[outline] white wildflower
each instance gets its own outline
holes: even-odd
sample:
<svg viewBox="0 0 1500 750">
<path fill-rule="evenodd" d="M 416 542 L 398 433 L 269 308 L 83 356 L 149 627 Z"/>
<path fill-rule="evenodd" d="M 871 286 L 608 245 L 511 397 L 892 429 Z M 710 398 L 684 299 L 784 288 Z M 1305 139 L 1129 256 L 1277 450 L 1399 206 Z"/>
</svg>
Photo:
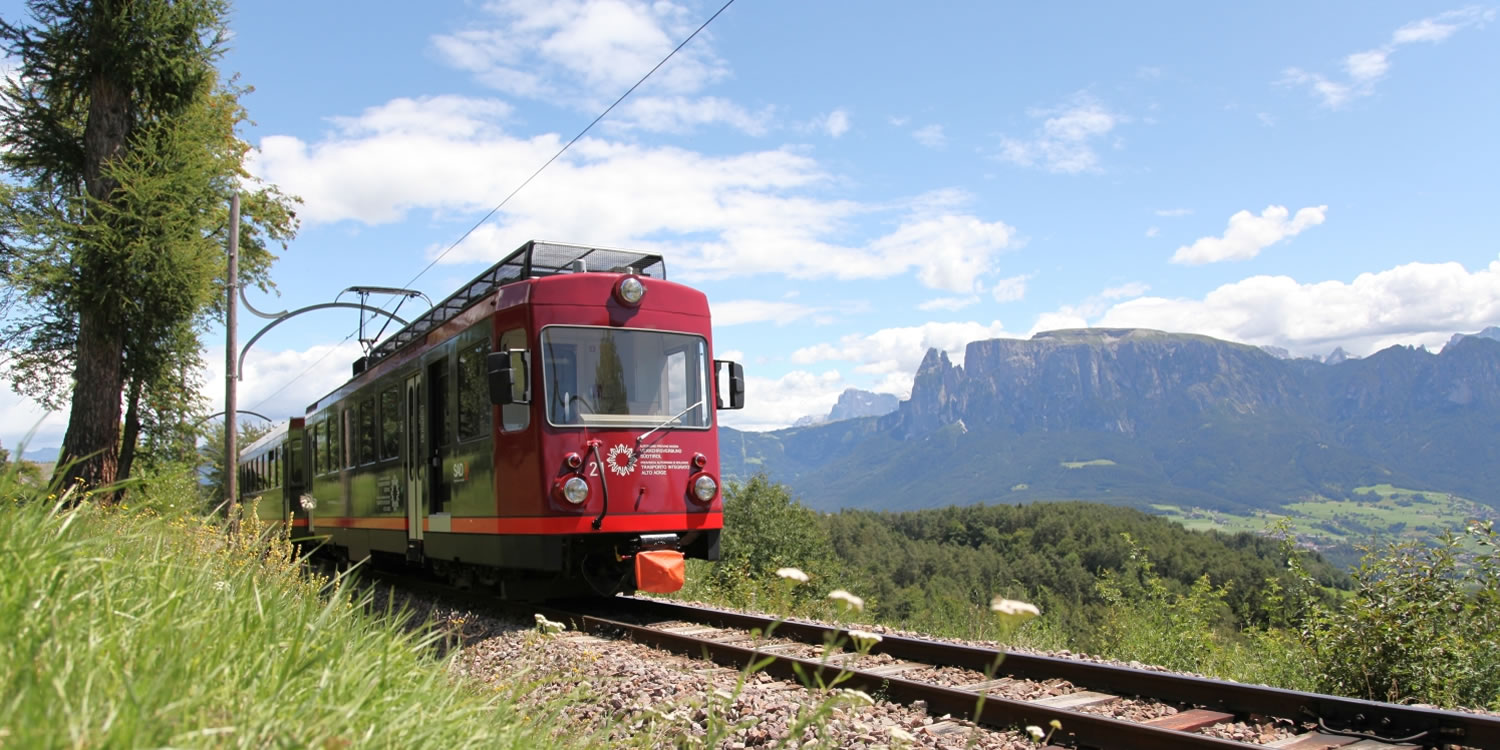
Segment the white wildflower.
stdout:
<svg viewBox="0 0 1500 750">
<path fill-rule="evenodd" d="M 792 567 L 784 567 L 776 570 L 776 575 L 782 578 L 792 580 L 801 583 L 805 583 L 809 581 L 809 576 L 798 568 Z"/>
<path fill-rule="evenodd" d="M 847 634 L 858 649 L 865 650 L 882 641 L 882 636 L 876 633 L 860 630 L 848 630 Z"/>
<path fill-rule="evenodd" d="M 310 511 L 316 508 L 317 503 L 315 497 L 307 494 L 300 495 L 299 501 L 301 508 L 305 511 Z"/>
<path fill-rule="evenodd" d="M 220 580 L 213 583 L 213 588 L 218 591 L 228 591 L 230 588 L 230 584 L 226 581 Z"/>
<path fill-rule="evenodd" d="M 539 631 L 549 634 L 554 634 L 562 632 L 567 628 L 564 623 L 552 621 L 538 612 L 534 617 Z"/>
<path fill-rule="evenodd" d="M 863 691 L 851 689 L 840 689 L 839 694 L 853 702 L 869 705 L 874 705 L 875 701 L 869 694 Z"/>
<path fill-rule="evenodd" d="M 1028 618 L 1040 615 L 1040 610 L 1034 605 L 1023 601 L 1012 600 L 997 596 L 991 601 L 991 610 L 1007 617 L 1015 617 Z"/>
<path fill-rule="evenodd" d="M 828 598 L 837 601 L 842 602 L 847 608 L 862 611 L 864 607 L 864 600 L 860 597 L 854 595 L 842 589 L 838 589 L 828 593 Z"/>
<path fill-rule="evenodd" d="M 1040 727 L 1035 725 L 1027 725 L 1026 730 L 1027 734 L 1031 736 L 1034 741 L 1039 742 L 1044 738 L 1045 734 L 1044 730 Z"/>
</svg>

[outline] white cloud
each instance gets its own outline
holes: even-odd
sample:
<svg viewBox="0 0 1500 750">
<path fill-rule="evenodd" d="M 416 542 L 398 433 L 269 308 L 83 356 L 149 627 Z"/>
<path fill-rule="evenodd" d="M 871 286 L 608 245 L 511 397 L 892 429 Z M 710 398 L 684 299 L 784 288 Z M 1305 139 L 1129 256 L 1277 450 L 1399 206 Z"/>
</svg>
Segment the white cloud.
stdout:
<svg viewBox="0 0 1500 750">
<path fill-rule="evenodd" d="M 1108 110 L 1104 105 L 1085 92 L 1074 96 L 1067 105 L 1050 109 L 1034 109 L 1028 112 L 1031 117 L 1044 120 L 1030 139 L 1002 137 L 999 158 L 1022 166 L 1038 165 L 1056 173 L 1075 173 L 1098 170 L 1098 158 L 1092 143 L 1108 134 L 1126 118 Z"/>
<path fill-rule="evenodd" d="M 1192 209 L 1184 208 L 1173 208 L 1171 209 L 1159 209 L 1154 212 L 1158 217 L 1172 218 L 1186 216 L 1193 213 Z"/>
<path fill-rule="evenodd" d="M 1149 285 L 1141 282 L 1128 282 L 1119 286 L 1107 288 L 1075 305 L 1065 305 L 1057 310 L 1040 314 L 1034 322 L 1027 334 L 1028 337 L 1038 332 L 1065 329 L 1083 328 L 1091 326 L 1090 319 L 1100 317 L 1111 305 L 1113 300 L 1137 297 L 1149 290 Z"/>
<path fill-rule="evenodd" d="M 1406 24 L 1395 31 L 1389 42 L 1379 47 L 1346 55 L 1341 65 L 1347 77 L 1346 81 L 1334 80 L 1320 73 L 1306 71 L 1296 67 L 1286 68 L 1279 84 L 1306 87 L 1321 100 L 1324 106 L 1334 109 L 1340 108 L 1355 99 L 1372 95 L 1377 82 L 1384 78 L 1391 68 L 1391 56 L 1402 46 L 1421 42 L 1438 44 L 1464 28 L 1481 28 L 1495 17 L 1495 10 L 1471 6 Z"/>
<path fill-rule="evenodd" d="M 836 109 L 821 120 L 819 127 L 831 136 L 837 138 L 848 132 L 851 126 L 850 117 L 846 110 Z"/>
<path fill-rule="evenodd" d="M 1288 208 L 1273 205 L 1266 208 L 1258 217 L 1245 210 L 1239 211 L 1230 217 L 1226 231 L 1222 237 L 1202 237 L 1190 246 L 1180 246 L 1172 257 L 1170 262 L 1193 265 L 1230 260 L 1243 260 L 1255 257 L 1264 248 L 1298 234 L 1306 228 L 1324 223 L 1327 206 L 1307 207 L 1301 209 L 1288 221 Z"/>
<path fill-rule="evenodd" d="M 883 329 L 870 334 L 853 334 L 844 336 L 836 343 L 822 343 L 796 350 L 791 356 L 791 361 L 799 365 L 828 361 L 854 362 L 856 372 L 884 376 L 880 390 L 905 397 L 909 393 L 912 377 L 929 347 L 944 350 L 955 364 L 962 364 L 966 345 L 973 341 L 1007 336 L 1000 321 L 994 321 L 987 325 L 976 322 L 930 322 L 917 326 Z"/>
<path fill-rule="evenodd" d="M 1145 237 L 1149 238 L 1153 238 L 1159 235 L 1160 231 L 1159 227 L 1153 226 L 1147 229 L 1145 233 Z"/>
<path fill-rule="evenodd" d="M 1100 293 L 1098 297 L 1106 300 L 1140 296 L 1151 288 L 1148 284 L 1141 282 L 1129 282 L 1120 286 L 1107 288 Z"/>
<path fill-rule="evenodd" d="M 1401 27 L 1393 34 L 1392 44 L 1404 44 L 1420 42 L 1440 43 L 1459 30 L 1468 27 L 1481 27 L 1495 17 L 1495 9 L 1471 6 L 1465 8 L 1442 13 L 1436 16 L 1409 23 Z"/>
<path fill-rule="evenodd" d="M 873 206 L 812 195 L 831 180 L 811 158 L 789 149 L 711 156 L 681 149 L 585 138 L 447 256 L 445 262 L 488 261 L 515 248 L 517 237 L 568 237 L 574 241 L 657 250 L 672 255 L 674 271 L 691 280 L 776 272 L 799 278 L 886 278 L 914 270 L 928 288 L 971 293 L 977 277 L 989 271 L 994 256 L 1010 247 L 1014 230 L 1002 222 L 988 222 L 960 210 L 969 197 L 949 189 Z M 498 121 L 507 111 L 490 101 L 451 97 L 396 101 L 335 122 L 338 129 L 314 144 L 286 136 L 267 136 L 251 160 L 251 172 L 305 199 L 300 216 L 309 223 L 351 220 L 377 224 L 402 220 L 415 210 L 442 213 L 487 211 L 560 148 L 561 139 L 553 133 L 524 139 L 506 133 Z M 893 213 L 890 232 L 861 244 L 835 244 L 826 237 L 849 237 L 852 219 Z M 447 245 L 429 247 L 430 257 Z"/>
<path fill-rule="evenodd" d="M 727 350 L 715 351 L 714 354 L 715 358 L 728 361 L 741 362 L 745 362 L 745 354 L 742 350 L 734 349 L 725 349 Z"/>
<path fill-rule="evenodd" d="M 560 0 L 541 4 L 530 0 L 500 0 L 484 5 L 491 18 L 490 26 L 434 36 L 431 43 L 447 63 L 472 74 L 479 82 L 509 95 L 536 99 L 595 113 L 624 93 L 659 62 L 701 22 L 684 7 L 666 1 L 642 2 L 635 0 Z M 695 38 L 649 78 L 634 98 L 615 112 L 607 123 L 608 127 L 683 132 L 701 124 L 723 123 L 752 134 L 764 133 L 770 112 L 752 114 L 730 102 L 710 97 L 697 99 L 692 96 L 729 75 L 729 68 L 712 50 L 710 33 Z"/>
<path fill-rule="evenodd" d="M 998 302 L 1010 302 L 1024 299 L 1027 287 L 1027 282 L 1032 278 L 1034 274 L 1024 274 L 1002 279 L 995 283 L 991 292 L 994 299 Z"/>
<path fill-rule="evenodd" d="M 915 130 L 912 134 L 913 138 L 920 144 L 929 148 L 939 149 L 946 145 L 946 139 L 943 127 L 937 124 L 931 124 Z"/>
<path fill-rule="evenodd" d="M 338 344 L 314 346 L 305 350 L 269 350 L 263 342 L 247 354 L 237 397 L 240 408 L 258 412 L 278 421 L 305 414 L 307 406 L 326 395 L 349 379 L 353 361 L 364 354 L 358 342 L 346 341 Z M 224 355 L 222 347 L 205 349 L 205 396 L 212 410 L 223 409 Z"/>
<path fill-rule="evenodd" d="M 774 117 L 774 108 L 767 107 L 758 112 L 751 112 L 737 104 L 719 97 L 646 96 L 630 98 L 618 111 L 624 116 L 621 120 L 604 120 L 605 127 L 615 131 L 625 131 L 637 128 L 652 131 L 678 134 L 691 132 L 698 127 L 718 123 L 726 124 L 750 135 L 759 136 L 768 132 Z"/>
<path fill-rule="evenodd" d="M 916 265 L 918 278 L 929 288 L 965 293 L 975 290 L 978 277 L 990 270 L 992 257 L 1010 246 L 1014 230 L 1001 222 L 985 222 L 973 216 L 947 214 L 936 217 L 917 217 L 902 224 L 893 232 L 870 243 L 870 249 L 877 253 L 883 262 L 903 267 Z"/>
<path fill-rule="evenodd" d="M 746 404 L 743 410 L 718 412 L 721 423 L 740 430 L 764 431 L 786 427 L 802 417 L 813 415 L 826 415 L 836 403 L 839 395 L 848 385 L 836 369 L 817 373 L 798 370 L 775 379 L 746 375 Z"/>
<path fill-rule="evenodd" d="M 1384 271 L 1360 274 L 1350 282 L 1333 280 L 1303 284 L 1287 276 L 1255 276 L 1214 289 L 1201 299 L 1141 297 L 1116 304 L 1101 314 L 1088 316 L 1092 325 L 1111 327 L 1142 327 L 1203 334 L 1256 345 L 1278 345 L 1300 355 L 1324 354 L 1338 346 L 1361 356 L 1396 343 L 1440 346 L 1454 331 L 1472 331 L 1500 323 L 1500 263 L 1498 259 L 1483 269 L 1471 272 L 1458 263 L 1410 263 Z"/>
<path fill-rule="evenodd" d="M 928 300 L 918 304 L 917 309 L 924 311 L 939 310 L 956 311 L 980 302 L 979 297 L 975 295 L 960 297 L 941 297 Z"/>
<path fill-rule="evenodd" d="M 731 301 L 710 303 L 714 327 L 739 325 L 748 323 L 773 322 L 777 325 L 786 325 L 819 312 L 821 309 L 788 302 L 753 300 Z"/>
</svg>

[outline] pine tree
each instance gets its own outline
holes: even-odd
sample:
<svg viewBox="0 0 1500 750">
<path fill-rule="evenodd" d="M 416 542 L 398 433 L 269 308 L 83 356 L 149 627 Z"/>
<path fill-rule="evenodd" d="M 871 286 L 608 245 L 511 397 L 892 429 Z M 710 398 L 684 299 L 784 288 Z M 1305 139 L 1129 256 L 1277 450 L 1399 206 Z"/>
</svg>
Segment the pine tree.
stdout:
<svg viewBox="0 0 1500 750">
<path fill-rule="evenodd" d="M 196 358 L 198 344 L 192 332 L 221 307 L 228 196 L 251 183 L 241 219 L 241 283 L 266 284 L 270 242 L 285 243 L 296 229 L 291 200 L 272 187 L 257 185 L 242 168 L 249 147 L 234 132 L 246 116 L 237 99 L 245 91 L 221 82 L 213 65 L 224 51 L 226 0 L 32 0 L 28 5 L 36 26 L 17 26 L 0 20 L 0 44 L 20 62 L 19 77 L 0 92 L 0 162 L 15 189 L 5 195 L 0 254 L 21 301 L 9 310 L 3 337 L 12 357 L 8 370 L 18 390 L 59 406 L 71 378 L 70 416 L 62 451 L 63 480 L 97 487 L 117 480 L 122 451 L 128 464 L 138 437 L 121 440 L 121 402 L 128 386 L 138 425 L 142 409 L 187 403 L 183 361 Z"/>
</svg>

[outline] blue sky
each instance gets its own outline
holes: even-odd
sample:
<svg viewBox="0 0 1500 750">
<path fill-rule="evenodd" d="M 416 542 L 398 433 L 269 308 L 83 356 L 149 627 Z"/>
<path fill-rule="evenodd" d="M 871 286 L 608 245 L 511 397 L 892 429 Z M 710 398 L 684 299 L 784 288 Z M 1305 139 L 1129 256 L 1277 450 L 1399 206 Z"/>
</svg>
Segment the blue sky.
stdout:
<svg viewBox="0 0 1500 750">
<path fill-rule="evenodd" d="M 1054 5 L 740 0 L 504 208 L 417 280 L 415 276 L 720 6 L 669 2 L 318 3 L 257 0 L 234 11 L 232 49 L 221 66 L 247 84 L 255 174 L 302 198 L 302 231 L 273 269 L 281 297 L 252 297 L 261 310 L 325 303 L 351 284 L 415 286 L 437 299 L 531 237 L 661 251 L 671 277 L 703 288 L 714 307 L 717 353 L 742 359 L 749 375 L 750 405 L 724 422 L 762 430 L 826 411 L 846 386 L 907 395 L 913 371 L 929 346 L 961 359 L 965 342 L 1083 325 L 1140 326 L 1205 334 L 1317 356 L 1340 346 L 1359 356 L 1395 343 L 1440 347 L 1452 333 L 1500 324 L 1500 98 L 1496 6 L 1417 3 Z M 305 316 L 270 332 L 249 355 L 240 404 L 274 416 L 294 414 L 343 380 L 357 351 L 352 310 Z M 11 393 L 0 394 L 0 442 L 11 446 L 43 415 Z M 214 405 L 222 402 L 222 333 L 209 337 L 206 378 Z M 34 445 L 54 444 L 64 427 L 61 415 L 44 420 Z M 0 16 L 18 18 L 20 3 L 1 0 Z M 242 312 L 241 343 L 259 322 Z"/>
</svg>

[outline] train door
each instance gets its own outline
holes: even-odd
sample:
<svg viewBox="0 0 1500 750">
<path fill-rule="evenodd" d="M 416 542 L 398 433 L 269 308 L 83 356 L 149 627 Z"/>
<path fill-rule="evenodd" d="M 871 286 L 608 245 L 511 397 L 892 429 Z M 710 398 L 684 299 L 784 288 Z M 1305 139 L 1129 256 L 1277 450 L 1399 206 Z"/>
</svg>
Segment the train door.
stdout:
<svg viewBox="0 0 1500 750">
<path fill-rule="evenodd" d="M 427 439 L 426 448 L 428 460 L 427 483 L 428 515 L 448 513 L 449 487 L 444 481 L 444 451 L 448 448 L 450 429 L 448 382 L 449 357 L 445 356 L 427 365 Z"/>
<path fill-rule="evenodd" d="M 421 390 L 421 373 L 419 371 L 406 378 L 403 421 L 405 426 L 402 459 L 404 470 L 404 486 L 407 504 L 408 558 L 420 556 L 423 538 L 423 521 L 426 515 L 426 455 L 423 450 L 424 418 L 424 406 Z"/>
</svg>

